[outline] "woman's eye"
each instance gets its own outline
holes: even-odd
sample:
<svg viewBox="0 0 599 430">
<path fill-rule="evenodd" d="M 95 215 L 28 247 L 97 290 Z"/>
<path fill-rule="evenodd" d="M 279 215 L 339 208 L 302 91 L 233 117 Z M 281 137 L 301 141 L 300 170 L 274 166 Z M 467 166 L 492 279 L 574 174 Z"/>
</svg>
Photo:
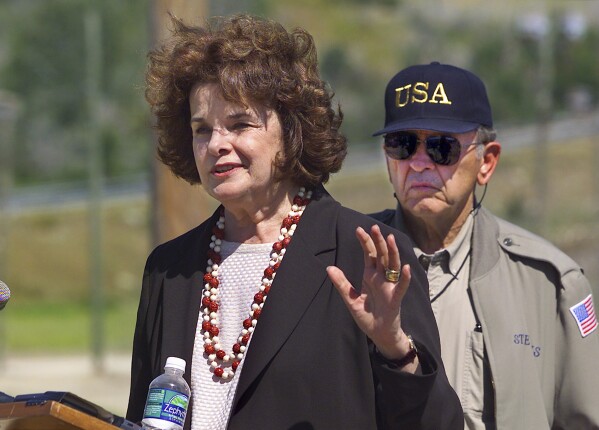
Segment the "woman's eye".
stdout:
<svg viewBox="0 0 599 430">
<path fill-rule="evenodd" d="M 251 127 L 251 124 L 244 122 L 240 122 L 232 125 L 231 130 L 238 131 L 244 130 Z"/>
<path fill-rule="evenodd" d="M 208 127 L 196 127 L 194 130 L 194 134 L 197 135 L 204 135 L 212 133 L 212 129 Z"/>
</svg>

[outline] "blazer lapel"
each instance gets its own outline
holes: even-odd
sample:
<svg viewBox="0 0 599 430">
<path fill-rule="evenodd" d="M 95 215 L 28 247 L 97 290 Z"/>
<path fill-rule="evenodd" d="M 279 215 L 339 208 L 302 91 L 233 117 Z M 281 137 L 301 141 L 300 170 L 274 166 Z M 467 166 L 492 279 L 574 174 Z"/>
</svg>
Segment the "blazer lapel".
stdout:
<svg viewBox="0 0 599 430">
<path fill-rule="evenodd" d="M 252 336 L 250 347 L 245 359 L 233 407 L 234 412 L 237 403 L 292 333 L 316 294 L 328 278 L 325 270 L 328 265 L 334 264 L 336 236 L 335 227 L 339 205 L 322 189 L 321 199 L 310 203 L 304 213 L 274 281 L 259 322 Z"/>
<path fill-rule="evenodd" d="M 175 356 L 185 359 L 187 363 L 187 367 L 184 377 L 190 382 L 193 349 L 203 290 L 203 279 L 207 258 L 206 253 L 209 248 L 211 229 L 215 222 L 214 218 L 219 214 L 219 208 L 215 213 L 206 223 L 189 233 L 188 241 L 183 248 L 188 252 L 174 257 L 178 260 L 165 275 L 173 279 L 167 290 L 163 291 L 163 298 L 164 308 L 170 311 L 163 314 L 163 337 L 160 362 L 165 363 L 168 356 Z"/>
</svg>

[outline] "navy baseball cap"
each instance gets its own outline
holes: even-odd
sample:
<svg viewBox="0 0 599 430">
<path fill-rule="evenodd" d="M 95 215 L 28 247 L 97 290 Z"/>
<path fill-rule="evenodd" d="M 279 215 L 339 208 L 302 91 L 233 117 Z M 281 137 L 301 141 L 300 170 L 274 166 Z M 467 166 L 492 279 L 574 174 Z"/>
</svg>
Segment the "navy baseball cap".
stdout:
<svg viewBox="0 0 599 430">
<path fill-rule="evenodd" d="M 433 62 L 427 65 L 415 65 L 402 70 L 391 79 L 386 88 L 385 95 L 385 127 L 372 135 L 375 136 L 405 130 L 419 129 L 451 133 L 462 133 L 474 130 L 482 125 L 492 128 L 493 124 L 491 109 L 484 83 L 475 75 L 468 71 L 454 66 Z"/>
</svg>

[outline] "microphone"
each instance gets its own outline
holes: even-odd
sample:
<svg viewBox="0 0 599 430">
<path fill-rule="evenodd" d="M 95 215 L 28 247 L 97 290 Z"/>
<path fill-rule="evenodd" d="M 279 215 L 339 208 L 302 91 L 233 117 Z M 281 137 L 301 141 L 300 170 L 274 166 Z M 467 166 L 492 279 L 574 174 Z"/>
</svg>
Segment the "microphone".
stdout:
<svg viewBox="0 0 599 430">
<path fill-rule="evenodd" d="M 11 295 L 10 290 L 6 284 L 4 282 L 0 281 L 0 312 L 6 305 L 6 304 L 9 300 Z"/>
</svg>

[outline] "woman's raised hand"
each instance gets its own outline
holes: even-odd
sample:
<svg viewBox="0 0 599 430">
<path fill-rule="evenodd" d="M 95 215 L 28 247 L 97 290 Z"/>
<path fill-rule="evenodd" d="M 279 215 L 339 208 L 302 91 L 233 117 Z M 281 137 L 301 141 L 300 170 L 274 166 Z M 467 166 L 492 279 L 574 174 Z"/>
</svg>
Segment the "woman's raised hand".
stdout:
<svg viewBox="0 0 599 430">
<path fill-rule="evenodd" d="M 364 254 L 364 272 L 361 291 L 358 293 L 347 279 L 343 271 L 335 266 L 328 266 L 327 273 L 346 304 L 355 321 L 362 331 L 369 337 L 383 356 L 390 360 L 399 360 L 407 355 L 410 351 L 410 344 L 406 335 L 401 327 L 401 304 L 410 283 L 411 274 L 409 265 L 401 266 L 399 251 L 393 235 L 383 236 L 378 225 L 374 225 L 368 234 L 361 226 L 356 229 L 356 235 L 362 247 Z M 405 366 L 404 370 L 414 372 L 419 360 L 417 359 Z"/>
</svg>

